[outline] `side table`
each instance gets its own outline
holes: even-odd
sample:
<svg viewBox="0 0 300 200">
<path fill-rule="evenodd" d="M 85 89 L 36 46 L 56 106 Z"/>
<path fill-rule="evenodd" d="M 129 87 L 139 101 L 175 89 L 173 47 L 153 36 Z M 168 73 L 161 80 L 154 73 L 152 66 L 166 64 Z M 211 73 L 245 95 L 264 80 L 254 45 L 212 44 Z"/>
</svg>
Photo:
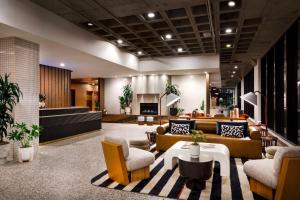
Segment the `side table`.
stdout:
<svg viewBox="0 0 300 200">
<path fill-rule="evenodd" d="M 181 176 L 188 178 L 186 185 L 187 188 L 197 190 L 201 190 L 205 189 L 206 185 L 206 180 L 207 180 L 212 176 L 213 160 L 212 156 L 211 156 L 207 154 L 201 154 L 201 152 L 199 158 L 193 158 L 188 154 L 181 154 L 178 156 L 179 164 L 179 171 Z"/>
<path fill-rule="evenodd" d="M 145 134 L 146 134 L 149 141 L 149 144 L 150 146 L 156 143 L 156 131 L 146 131 Z"/>
</svg>

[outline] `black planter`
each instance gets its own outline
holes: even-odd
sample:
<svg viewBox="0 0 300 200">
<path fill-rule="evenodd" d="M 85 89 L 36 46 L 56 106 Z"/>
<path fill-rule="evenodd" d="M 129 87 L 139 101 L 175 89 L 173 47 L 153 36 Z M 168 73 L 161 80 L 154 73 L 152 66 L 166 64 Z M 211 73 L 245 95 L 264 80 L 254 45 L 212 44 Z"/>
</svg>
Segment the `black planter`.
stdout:
<svg viewBox="0 0 300 200">
<path fill-rule="evenodd" d="M 178 112 L 177 108 L 170 108 L 170 115 L 172 116 L 176 116 Z"/>
</svg>

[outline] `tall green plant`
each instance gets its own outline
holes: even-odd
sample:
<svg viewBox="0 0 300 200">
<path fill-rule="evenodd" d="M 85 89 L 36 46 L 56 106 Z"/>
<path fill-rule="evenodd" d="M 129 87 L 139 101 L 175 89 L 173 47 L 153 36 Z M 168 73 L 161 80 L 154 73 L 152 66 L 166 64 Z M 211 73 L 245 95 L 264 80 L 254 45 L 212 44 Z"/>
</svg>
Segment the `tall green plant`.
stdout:
<svg viewBox="0 0 300 200">
<path fill-rule="evenodd" d="M 119 97 L 119 101 L 121 109 L 125 109 L 126 105 L 124 96 L 119 96 L 118 99 Z"/>
<path fill-rule="evenodd" d="M 14 83 L 10 82 L 8 73 L 3 76 L 0 76 L 0 144 L 5 144 L 7 143 L 3 141 L 3 138 L 7 136 L 8 129 L 10 126 L 11 128 L 14 123 L 14 119 L 12 115 L 13 110 L 15 105 L 19 102 L 20 98 L 22 95 L 22 93 L 17 83 Z"/>
<path fill-rule="evenodd" d="M 126 84 L 123 88 L 123 96 L 125 100 L 125 104 L 127 108 L 128 107 L 131 105 L 133 97 L 133 92 L 131 86 L 131 84 Z"/>
<path fill-rule="evenodd" d="M 20 123 L 16 123 L 13 127 L 13 131 L 8 135 L 8 137 L 10 140 L 19 141 L 21 144 L 21 148 L 26 148 L 31 147 L 31 141 L 39 136 L 42 130 L 40 126 L 36 125 L 32 125 L 29 129 L 27 126 L 24 122 Z"/>
<path fill-rule="evenodd" d="M 173 84 L 172 84 L 169 80 L 166 85 L 166 87 L 165 91 L 167 95 L 171 94 L 171 93 L 176 95 L 179 96 L 180 96 L 181 92 L 179 90 L 177 85 Z"/>
</svg>

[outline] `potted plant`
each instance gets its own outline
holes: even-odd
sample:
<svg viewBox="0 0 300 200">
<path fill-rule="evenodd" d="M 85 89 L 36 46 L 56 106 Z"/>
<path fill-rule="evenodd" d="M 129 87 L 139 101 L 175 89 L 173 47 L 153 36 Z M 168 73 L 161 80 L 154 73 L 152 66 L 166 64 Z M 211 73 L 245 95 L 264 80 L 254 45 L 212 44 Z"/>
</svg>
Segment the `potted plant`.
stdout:
<svg viewBox="0 0 300 200">
<path fill-rule="evenodd" d="M 32 161 L 33 159 L 34 152 L 34 148 L 31 143 L 35 138 L 39 137 L 39 136 L 41 132 L 41 127 L 37 125 L 32 125 L 29 129 L 27 126 L 24 122 L 20 123 L 16 123 L 13 127 L 12 131 L 8 136 L 9 139 L 15 141 L 20 142 L 20 147 L 18 148 L 19 162 L 28 161 Z"/>
<path fill-rule="evenodd" d="M 12 114 L 14 107 L 19 101 L 19 100 L 22 95 L 22 93 L 17 83 L 14 83 L 10 82 L 8 73 L 3 76 L 0 76 L 0 162 L 1 162 L 5 163 L 9 148 L 9 142 L 4 140 L 8 133 L 8 129 L 14 124 L 14 119 Z"/>
<path fill-rule="evenodd" d="M 46 95 L 44 94 L 39 94 L 39 108 L 45 108 L 46 104 L 45 106 Z"/>
<path fill-rule="evenodd" d="M 131 86 L 131 84 L 126 84 L 123 88 L 123 95 L 125 102 L 125 114 L 130 114 L 131 112 L 131 105 L 133 97 L 133 92 Z"/>
<path fill-rule="evenodd" d="M 184 111 L 184 109 L 182 108 L 177 108 L 177 115 L 182 115 Z"/>
<path fill-rule="evenodd" d="M 125 113 L 125 109 L 126 105 L 124 96 L 119 96 L 118 99 L 119 97 L 120 109 L 120 113 L 123 114 Z"/>
<path fill-rule="evenodd" d="M 181 92 L 179 90 L 177 85 L 176 84 L 172 84 L 169 80 L 166 85 L 165 93 L 168 95 L 171 94 L 171 93 L 176 95 L 179 96 L 181 95 Z M 170 109 L 170 115 L 175 116 L 178 114 L 178 111 L 175 104 L 174 103 Z"/>
<path fill-rule="evenodd" d="M 205 100 L 202 100 L 200 108 L 201 111 L 204 112 L 204 106 L 205 108 L 204 101 Z"/>
<path fill-rule="evenodd" d="M 198 130 L 192 130 L 191 137 L 192 135 L 192 140 L 193 142 L 191 144 L 189 149 L 191 157 L 194 158 L 198 158 L 200 154 L 200 147 L 198 143 L 201 142 L 205 142 L 207 141 L 206 137 L 203 132 L 204 131 Z"/>
</svg>

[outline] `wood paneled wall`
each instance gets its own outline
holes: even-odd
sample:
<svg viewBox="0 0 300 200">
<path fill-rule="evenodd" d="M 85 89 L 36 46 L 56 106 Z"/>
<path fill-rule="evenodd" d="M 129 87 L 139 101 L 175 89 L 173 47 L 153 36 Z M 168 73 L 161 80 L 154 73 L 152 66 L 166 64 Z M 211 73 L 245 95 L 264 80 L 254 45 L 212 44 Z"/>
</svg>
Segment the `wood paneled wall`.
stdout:
<svg viewBox="0 0 300 200">
<path fill-rule="evenodd" d="M 71 75 L 71 71 L 69 70 L 53 67 L 44 65 L 40 65 L 40 93 L 46 95 L 46 107 L 51 108 L 67 107 L 70 106 L 70 91 Z"/>
</svg>

